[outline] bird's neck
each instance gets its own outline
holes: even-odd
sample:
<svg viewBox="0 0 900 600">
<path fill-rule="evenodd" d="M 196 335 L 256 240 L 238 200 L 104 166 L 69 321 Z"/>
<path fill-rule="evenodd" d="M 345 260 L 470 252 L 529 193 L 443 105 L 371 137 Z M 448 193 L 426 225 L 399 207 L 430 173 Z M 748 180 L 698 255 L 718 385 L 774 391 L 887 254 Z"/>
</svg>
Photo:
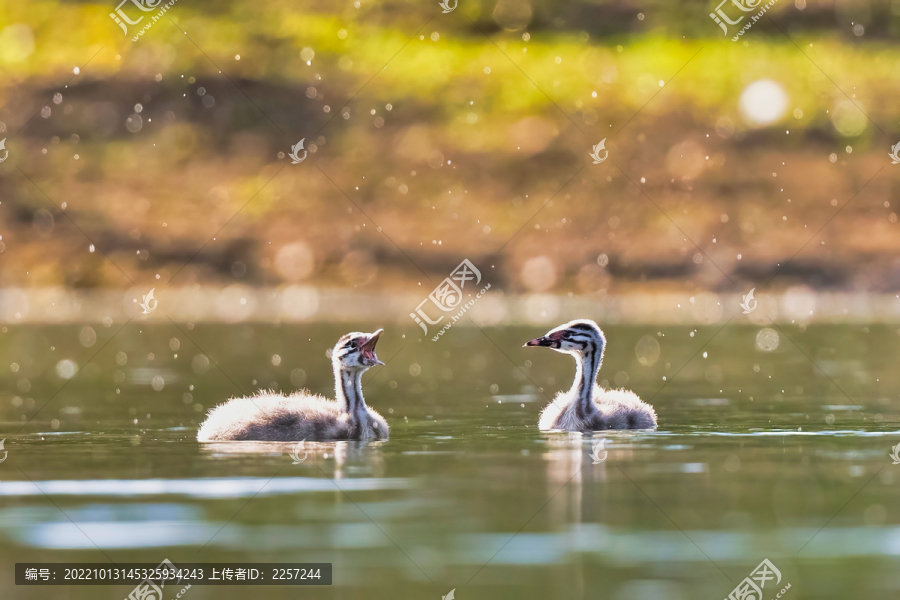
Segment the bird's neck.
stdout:
<svg viewBox="0 0 900 600">
<path fill-rule="evenodd" d="M 366 411 L 366 406 L 362 392 L 361 380 L 364 370 L 360 369 L 354 370 L 346 370 L 335 367 L 335 371 L 336 389 L 335 388 L 336 399 L 342 410 L 355 418 L 360 419 Z"/>
<path fill-rule="evenodd" d="M 583 417 L 597 411 L 593 401 L 593 393 L 597 375 L 602 361 L 602 353 L 594 349 L 587 349 L 582 354 L 574 354 L 577 368 L 575 379 L 570 394 L 573 399 L 573 407 L 578 417 Z"/>
</svg>

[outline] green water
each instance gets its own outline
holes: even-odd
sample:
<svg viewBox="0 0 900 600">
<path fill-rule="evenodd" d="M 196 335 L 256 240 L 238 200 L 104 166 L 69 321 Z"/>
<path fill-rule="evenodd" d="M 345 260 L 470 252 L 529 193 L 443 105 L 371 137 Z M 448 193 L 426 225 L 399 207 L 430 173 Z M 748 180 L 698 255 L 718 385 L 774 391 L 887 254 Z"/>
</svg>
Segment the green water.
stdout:
<svg viewBox="0 0 900 600">
<path fill-rule="evenodd" d="M 767 353 L 757 347 L 760 328 L 736 322 L 703 327 L 604 326 L 610 343 L 600 377 L 632 389 L 657 407 L 660 425 L 656 432 L 615 432 L 586 436 L 536 431 L 538 411 L 557 390 L 570 386 L 574 368 L 568 356 L 520 345 L 549 327 L 453 328 L 435 344 L 414 328 L 387 327 L 377 351 L 386 364 L 365 374 L 365 399 L 391 423 L 390 441 L 368 445 L 350 442 L 305 444 L 306 460 L 292 465 L 291 445 L 244 443 L 198 445 L 194 437 L 205 410 L 231 396 L 264 387 L 291 390 L 300 385 L 328 394 L 332 385 L 326 351 L 341 333 L 366 326 L 173 325 L 130 322 L 127 326 L 10 327 L 0 335 L 0 427 L 8 456 L 0 465 L 0 586 L 4 598 L 125 599 L 133 586 L 16 587 L 12 563 L 29 561 L 130 562 L 331 562 L 335 584 L 329 587 L 191 587 L 186 598 L 440 598 L 455 588 L 455 598 L 722 599 L 766 557 L 781 571 L 781 583 L 765 585 L 766 600 L 791 583 L 783 598 L 896 598 L 900 592 L 897 470 L 888 454 L 900 440 L 898 401 L 900 336 L 895 326 L 781 326 L 777 348 Z M 594 464 L 591 447 L 603 438 L 602 462 Z"/>
</svg>

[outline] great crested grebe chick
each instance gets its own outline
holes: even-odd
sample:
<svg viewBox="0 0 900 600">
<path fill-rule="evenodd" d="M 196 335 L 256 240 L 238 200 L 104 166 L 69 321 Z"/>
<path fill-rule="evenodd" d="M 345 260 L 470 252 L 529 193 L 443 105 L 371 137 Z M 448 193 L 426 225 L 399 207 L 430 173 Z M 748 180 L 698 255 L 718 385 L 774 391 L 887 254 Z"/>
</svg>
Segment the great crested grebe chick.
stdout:
<svg viewBox="0 0 900 600">
<path fill-rule="evenodd" d="M 383 329 L 370 334 L 355 332 L 342 336 L 333 349 L 331 358 L 335 381 L 335 401 L 304 390 L 287 396 L 270 392 L 262 392 L 250 397 L 234 398 L 210 410 L 197 435 L 198 441 L 254 440 L 261 441 L 383 440 L 388 438 L 389 428 L 384 418 L 366 405 L 362 395 L 361 377 L 368 368 L 383 364 L 375 355 L 375 346 Z"/>
<path fill-rule="evenodd" d="M 552 402 L 543 409 L 539 422 L 539 430 L 592 431 L 614 429 L 652 429 L 657 427 L 657 417 L 654 409 L 632 392 L 624 389 L 606 390 L 597 385 L 596 378 L 601 365 L 606 343 L 605 335 L 594 321 L 584 319 L 572 321 L 552 330 L 545 335 L 527 342 L 524 346 L 548 347 L 560 352 L 571 354 L 575 359 L 577 368 L 575 380 L 570 391 L 558 393 Z"/>
</svg>

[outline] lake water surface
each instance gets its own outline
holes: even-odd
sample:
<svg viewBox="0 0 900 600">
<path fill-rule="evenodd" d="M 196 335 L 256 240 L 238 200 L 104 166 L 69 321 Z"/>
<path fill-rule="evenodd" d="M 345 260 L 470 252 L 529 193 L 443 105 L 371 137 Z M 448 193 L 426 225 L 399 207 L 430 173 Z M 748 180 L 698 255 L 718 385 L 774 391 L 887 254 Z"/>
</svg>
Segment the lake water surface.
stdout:
<svg viewBox="0 0 900 600">
<path fill-rule="evenodd" d="M 455 598 L 723 599 L 766 558 L 780 571 L 781 581 L 767 581 L 763 597 L 768 600 L 790 583 L 782 598 L 896 598 L 900 592 L 900 476 L 889 454 L 900 441 L 900 337 L 896 326 L 772 326 L 772 332 L 732 321 L 704 327 L 605 326 L 610 343 L 600 378 L 633 390 L 657 407 L 659 430 L 586 435 L 538 432 L 538 412 L 558 390 L 569 387 L 574 370 L 570 357 L 520 345 L 550 327 L 452 328 L 436 344 L 413 328 L 390 328 L 382 337 L 377 354 L 388 364 L 365 374 L 365 399 L 391 423 L 391 438 L 383 443 L 196 443 L 196 430 L 207 409 L 230 397 L 266 387 L 288 391 L 303 387 L 330 395 L 333 385 L 326 351 L 349 326 L 140 324 L 9 327 L 0 337 L 0 415 L 7 459 L 0 464 L 0 585 L 8 598 L 125 599 L 133 586 L 16 587 L 11 570 L 15 562 L 300 562 L 333 562 L 335 583 L 327 588 L 192 586 L 185 598 L 441 598 L 455 588 Z"/>
</svg>

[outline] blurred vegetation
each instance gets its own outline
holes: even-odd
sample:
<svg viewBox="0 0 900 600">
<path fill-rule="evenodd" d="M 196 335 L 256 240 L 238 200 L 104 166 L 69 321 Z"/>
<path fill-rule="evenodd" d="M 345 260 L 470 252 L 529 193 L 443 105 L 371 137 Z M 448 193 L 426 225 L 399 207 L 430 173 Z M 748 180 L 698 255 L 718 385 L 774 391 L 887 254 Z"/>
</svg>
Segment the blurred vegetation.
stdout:
<svg viewBox="0 0 900 600">
<path fill-rule="evenodd" d="M 6 285 L 124 286 L 130 283 L 242 282 L 260 286 L 291 282 L 357 287 L 415 287 L 424 274 L 437 282 L 465 257 L 492 271 L 494 284 L 511 290 L 593 293 L 633 288 L 741 289 L 779 274 L 776 284 L 879 291 L 900 290 L 896 181 L 887 153 L 900 139 L 900 53 L 896 44 L 900 2 L 823 2 L 782 0 L 736 44 L 709 17 L 711 3 L 500 2 L 461 3 L 456 11 L 443 15 L 437 2 L 314 4 L 228 2 L 200 5 L 178 2 L 135 43 L 109 17 L 113 4 L 42 2 L 0 7 L 0 125 L 11 158 L 0 166 L 0 271 Z M 787 101 L 776 120 L 761 126 L 740 109 L 748 84 L 770 78 L 782 89 Z M 587 152 L 603 138 L 611 159 L 594 166 Z M 295 166 L 286 154 L 302 138 L 310 155 Z"/>
</svg>

